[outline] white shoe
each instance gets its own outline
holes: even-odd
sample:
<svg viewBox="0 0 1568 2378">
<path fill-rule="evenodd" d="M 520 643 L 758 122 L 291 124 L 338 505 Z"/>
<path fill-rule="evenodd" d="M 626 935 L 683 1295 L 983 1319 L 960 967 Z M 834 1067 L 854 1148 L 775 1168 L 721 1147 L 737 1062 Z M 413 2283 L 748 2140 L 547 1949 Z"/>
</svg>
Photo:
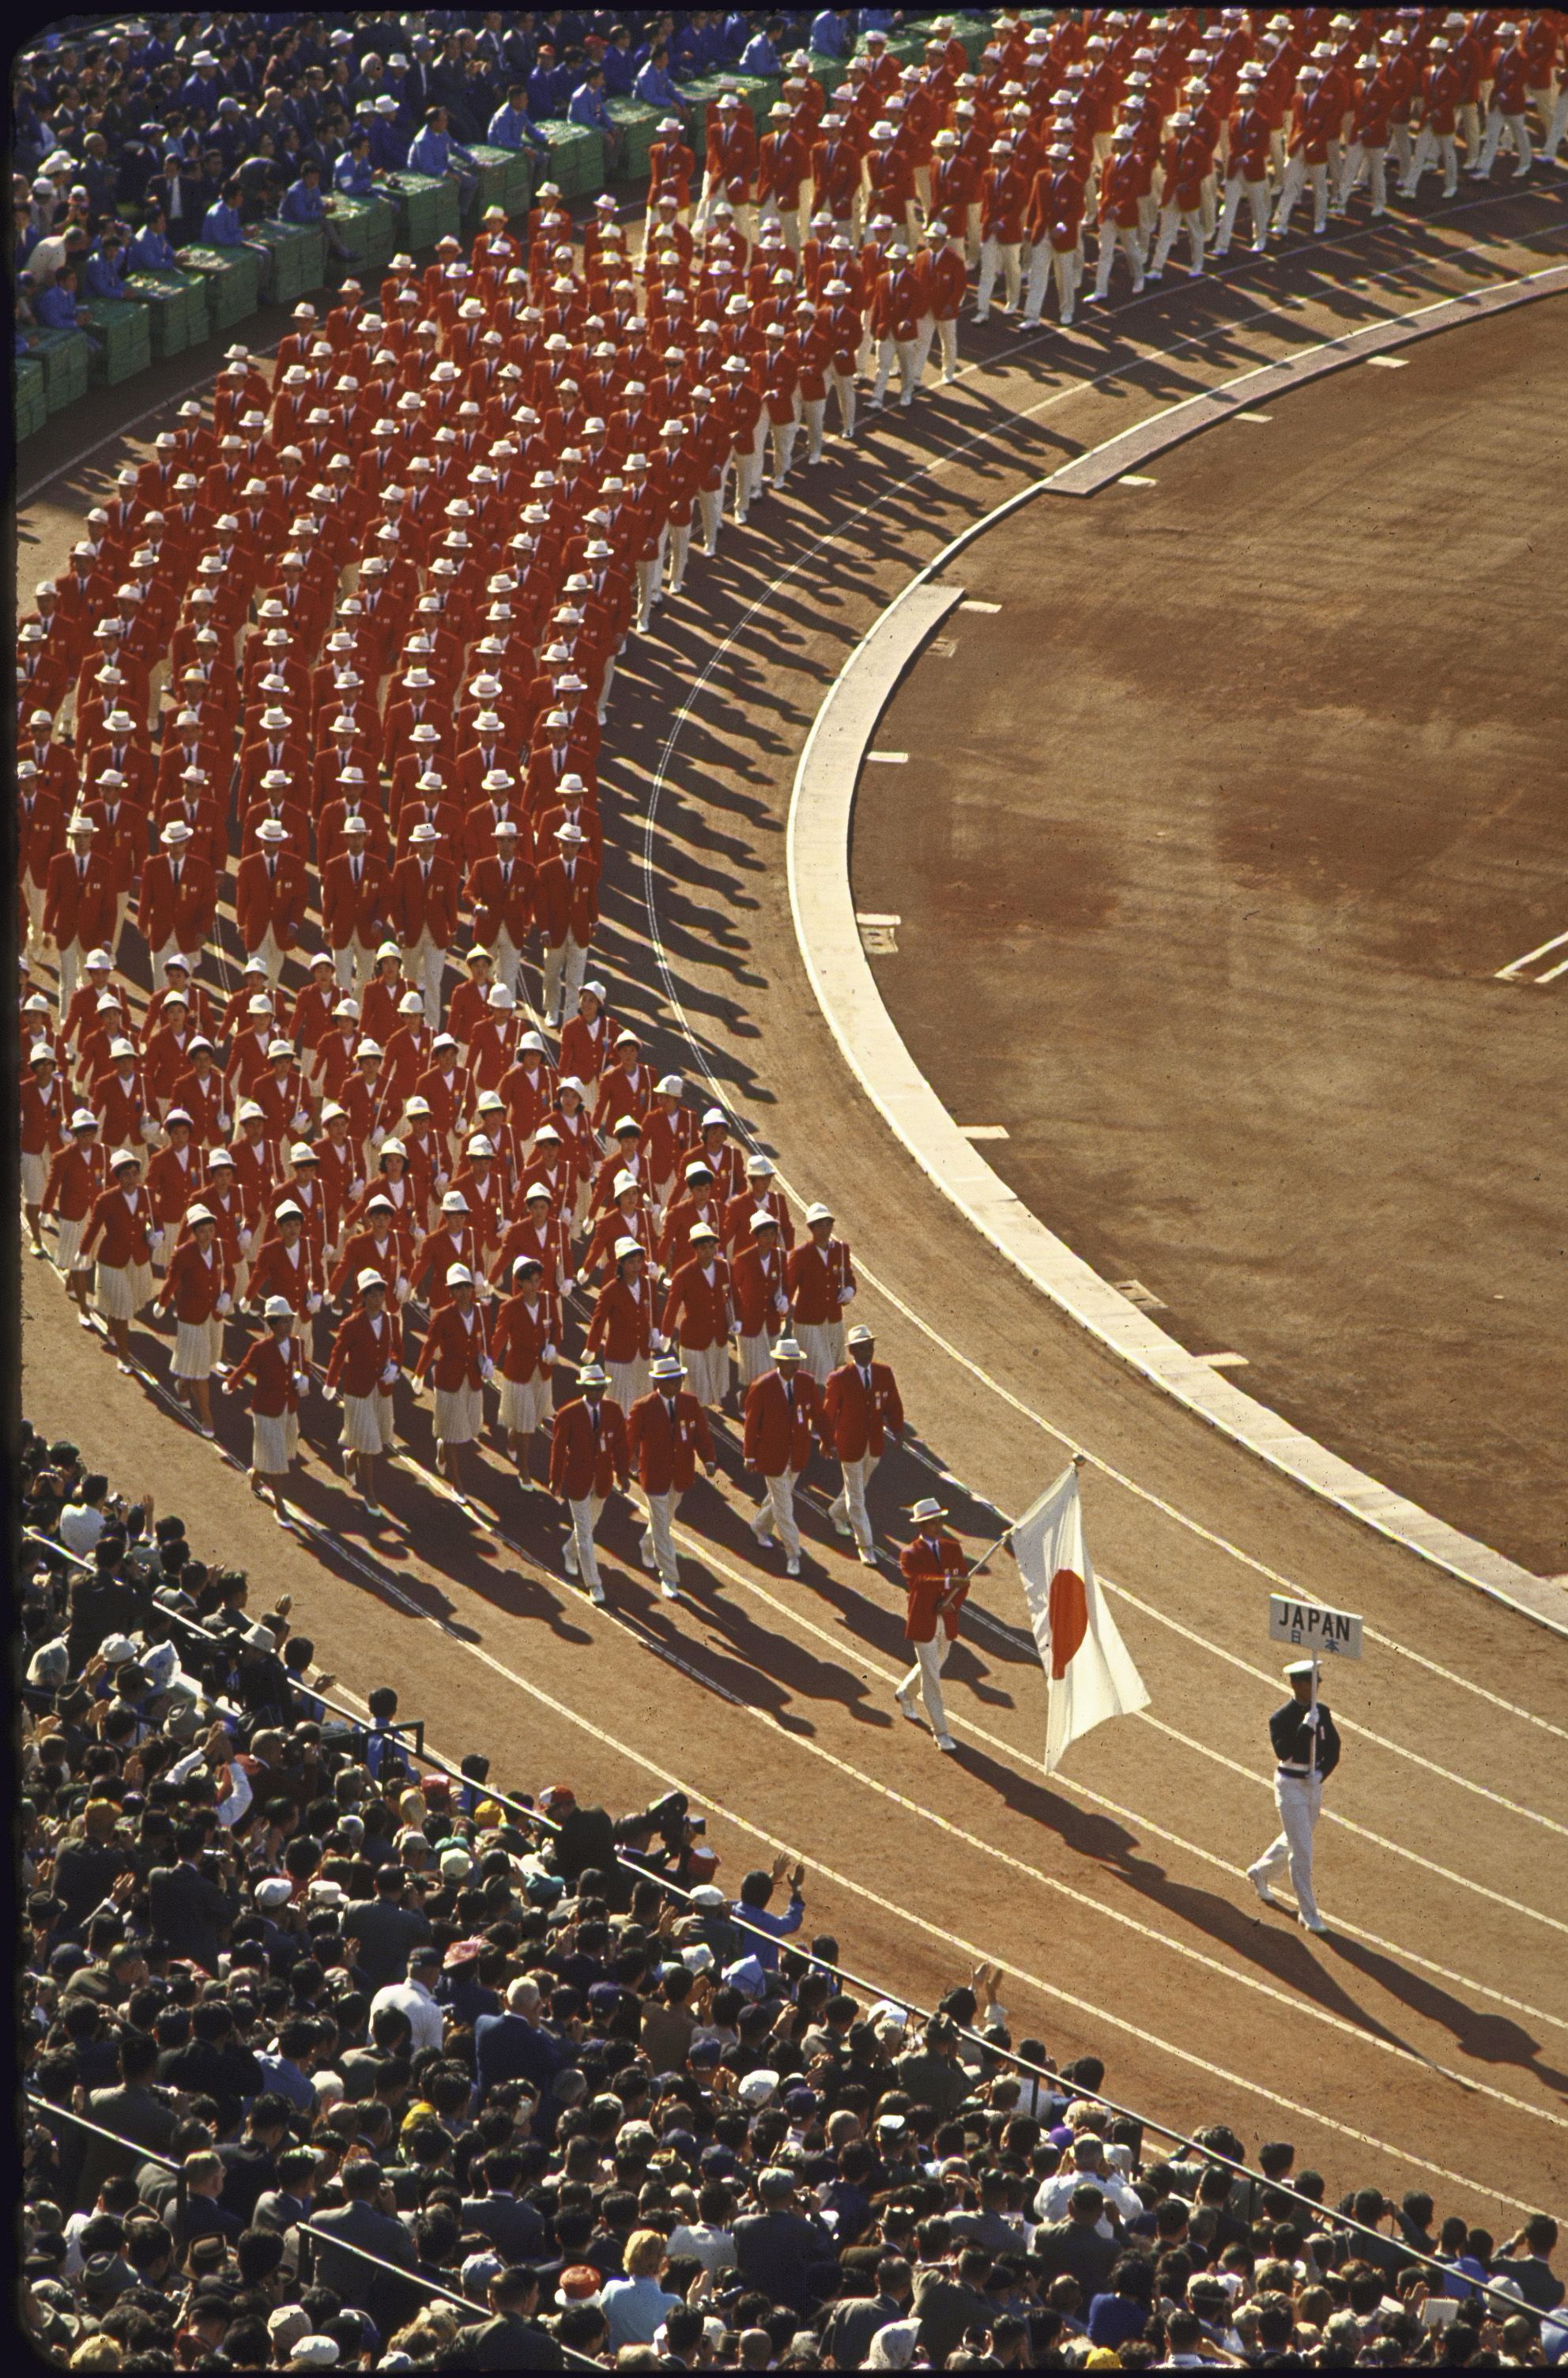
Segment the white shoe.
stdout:
<svg viewBox="0 0 1568 2378">
<path fill-rule="evenodd" d="M 760 1549 L 772 1551 L 776 1548 L 776 1541 L 774 1537 L 753 1529 L 753 1532 Z"/>
<path fill-rule="evenodd" d="M 644 1540 L 640 1548 L 642 1566 L 652 1573 L 657 1573 L 657 1557 L 651 1540 Z"/>
<path fill-rule="evenodd" d="M 801 1573 L 799 1557 L 793 1556 L 787 1557 L 785 1574 L 790 1577 L 798 1577 Z"/>
<path fill-rule="evenodd" d="M 1264 1882 L 1249 1868 L 1247 1876 L 1260 1900 L 1269 1907 L 1277 1909 L 1282 1905 Z"/>
<path fill-rule="evenodd" d="M 1299 1915 L 1298 1920 L 1310 1934 L 1320 1935 L 1326 1933 L 1328 1929 L 1326 1923 L 1320 1916 L 1314 1919 L 1309 1919 L 1304 1916 Z"/>
<path fill-rule="evenodd" d="M 673 1601 L 678 1600 L 680 1596 L 678 1586 L 660 1579 L 660 1591 L 663 1598 Z"/>
<path fill-rule="evenodd" d="M 580 1574 L 578 1566 L 575 1556 L 564 1556 L 563 1565 L 567 1577 L 573 1579 L 578 1579 Z"/>
<path fill-rule="evenodd" d="M 857 1559 L 860 1565 L 870 1567 L 874 1568 L 879 1567 L 878 1557 L 875 1552 L 863 1547 L 857 1547 Z"/>
<path fill-rule="evenodd" d="M 605 1593 L 601 1582 L 594 1580 L 589 1589 L 591 1601 L 596 1604 L 603 1604 L 605 1601 Z"/>
<path fill-rule="evenodd" d="M 835 1517 L 832 1520 L 835 1532 L 841 1537 L 849 1538 L 853 1536 L 853 1526 L 846 1520 L 841 1520 Z"/>
<path fill-rule="evenodd" d="M 895 1699 L 902 1714 L 912 1723 L 919 1723 L 918 1711 L 913 1702 L 901 1691 L 895 1691 Z"/>
<path fill-rule="evenodd" d="M 956 1740 L 950 1735 L 943 1734 L 934 1736 L 935 1746 L 941 1753 L 953 1753 L 957 1747 Z"/>
</svg>

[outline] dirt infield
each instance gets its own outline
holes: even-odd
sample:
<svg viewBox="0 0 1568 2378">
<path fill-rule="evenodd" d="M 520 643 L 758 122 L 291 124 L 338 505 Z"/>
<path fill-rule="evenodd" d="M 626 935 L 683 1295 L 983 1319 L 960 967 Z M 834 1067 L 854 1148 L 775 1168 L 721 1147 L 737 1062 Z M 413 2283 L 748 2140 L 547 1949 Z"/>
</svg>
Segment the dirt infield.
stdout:
<svg viewBox="0 0 1568 2378">
<path fill-rule="evenodd" d="M 595 1611 L 559 1578 L 560 1519 L 489 1455 L 474 1519 L 401 1464 L 386 1496 L 392 1524 L 370 1537 L 336 1470 L 334 1417 L 315 1405 L 305 1504 L 324 1540 L 285 1537 L 226 1466 L 66 1318 L 53 1273 L 25 1263 L 25 1410 L 186 1519 L 194 1550 L 248 1564 L 257 1599 L 287 1587 L 324 1663 L 358 1692 L 389 1681 L 441 1749 L 488 1751 L 498 1781 L 533 1790 L 562 1778 L 623 1809 L 679 1777 L 706 1808 L 729 1883 L 773 1844 L 808 1860 L 808 1928 L 835 1930 L 850 1961 L 881 1984 L 926 2000 L 986 1955 L 1002 1963 L 1014 2035 L 1107 2057 L 1110 2088 L 1173 2121 L 1230 2119 L 1247 2141 L 1288 2136 L 1331 2184 L 1417 2185 L 1492 2224 L 1568 2197 L 1568 2004 L 1560 1915 L 1568 1646 L 1290 1486 L 1102 1355 L 982 1247 L 860 1101 L 811 999 L 790 927 L 782 832 L 797 752 L 827 683 L 882 606 L 954 531 L 1055 462 L 1182 394 L 1353 320 L 1527 269 L 1562 246 L 1562 198 L 1537 194 L 1468 202 L 1409 237 L 1360 229 L 1027 342 L 964 330 L 967 377 L 761 507 L 635 650 L 616 694 L 604 775 L 611 862 L 603 955 L 615 1009 L 647 1029 L 652 1058 L 726 1103 L 804 1195 L 830 1196 L 864 1268 L 861 1305 L 899 1375 L 919 1441 L 878 1476 L 873 1507 L 886 1531 L 940 1469 L 956 1526 L 976 1549 L 1083 1444 L 1090 1541 L 1154 1700 L 1148 1715 L 1093 1736 L 1048 1786 L 1039 1773 L 1044 1693 L 1010 1562 L 994 1563 L 949 1674 L 957 1756 L 942 1760 L 891 1698 L 904 1656 L 897 1585 L 845 1561 L 812 1476 L 803 1577 L 755 1549 L 732 1446 L 719 1483 L 688 1498 L 681 1603 L 664 1604 L 636 1562 L 636 1527 L 624 1507 L 605 1517 L 607 1608 Z M 1275 1830 L 1263 1723 L 1280 1690 L 1263 1627 L 1266 1591 L 1280 1579 L 1365 1614 L 1369 1656 L 1333 1694 L 1347 1746 L 1319 1858 L 1330 1936 L 1316 1941 L 1257 1905 L 1239 1871 Z M 25 524 L 48 547 L 88 485 L 79 473 Z M 429 1405 L 402 1404 L 399 1423 L 416 1462 L 430 1460 Z M 247 1431 L 226 1411 L 223 1444 L 243 1453 Z"/>
<path fill-rule="evenodd" d="M 1245 1355 L 1239 1384 L 1386 1483 L 1545 1576 L 1568 1567 L 1568 1340 L 1541 1323 L 1568 1295 L 1568 1244 L 1558 1174 L 1567 981 L 1498 980 L 1498 969 L 1568 927 L 1568 691 L 1550 655 L 1568 600 L 1568 437 L 1553 398 L 1568 371 L 1568 302 L 1550 299 L 1406 349 L 1399 370 L 1355 367 L 1155 459 L 1149 486 L 1113 485 L 1089 502 L 1036 501 L 966 548 L 951 573 L 998 615 L 955 614 L 886 713 L 877 739 L 910 763 L 866 769 L 856 814 L 856 905 L 903 918 L 878 979 L 915 1058 L 960 1123 L 1006 1127 L 990 1158 L 1011 1187 L 1109 1279 L 1142 1282 L 1183 1345 Z"/>
</svg>

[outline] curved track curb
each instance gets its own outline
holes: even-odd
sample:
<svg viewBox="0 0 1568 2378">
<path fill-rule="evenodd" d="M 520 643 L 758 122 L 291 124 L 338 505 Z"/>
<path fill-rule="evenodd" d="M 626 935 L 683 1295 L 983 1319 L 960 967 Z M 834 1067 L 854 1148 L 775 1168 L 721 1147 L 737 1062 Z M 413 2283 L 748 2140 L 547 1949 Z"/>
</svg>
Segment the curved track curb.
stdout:
<svg viewBox="0 0 1568 2378">
<path fill-rule="evenodd" d="M 1263 378 L 1277 390 L 1419 336 L 1568 287 L 1568 267 L 1555 267 L 1501 287 L 1372 326 L 1175 406 L 1020 492 L 965 529 L 913 578 L 852 652 L 820 708 L 797 765 L 787 823 L 787 880 L 796 934 L 812 991 L 845 1060 L 884 1120 L 933 1183 L 1030 1283 L 1112 1351 L 1216 1428 L 1365 1524 L 1554 1632 L 1568 1636 L 1568 1590 L 1530 1572 L 1371 1478 L 1198 1361 L 1043 1225 L 964 1135 L 916 1065 L 884 1004 L 861 943 L 849 873 L 853 814 L 859 773 L 878 722 L 904 670 L 964 594 L 962 586 L 932 582 L 968 543 L 1042 491 L 1089 494 L 1140 461 L 1256 400 Z M 1092 462 L 1094 473 L 1069 488 L 1058 483 Z"/>
</svg>

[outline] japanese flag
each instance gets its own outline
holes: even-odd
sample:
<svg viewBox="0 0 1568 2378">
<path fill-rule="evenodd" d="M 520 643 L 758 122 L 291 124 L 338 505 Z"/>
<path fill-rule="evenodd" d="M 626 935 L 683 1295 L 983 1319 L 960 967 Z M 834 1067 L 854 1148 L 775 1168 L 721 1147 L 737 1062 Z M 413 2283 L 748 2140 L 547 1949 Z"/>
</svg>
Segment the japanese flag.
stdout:
<svg viewBox="0 0 1568 2378">
<path fill-rule="evenodd" d="M 1015 1526 L 1011 1540 L 1023 1586 L 1033 1631 L 1047 1680 L 1047 1716 L 1045 1771 L 1054 1773 L 1069 1746 L 1107 1719 L 1145 1708 L 1150 1697 L 1126 1649 L 1098 1588 L 1084 1540 L 1077 1470 L 1069 1466 Z"/>
</svg>

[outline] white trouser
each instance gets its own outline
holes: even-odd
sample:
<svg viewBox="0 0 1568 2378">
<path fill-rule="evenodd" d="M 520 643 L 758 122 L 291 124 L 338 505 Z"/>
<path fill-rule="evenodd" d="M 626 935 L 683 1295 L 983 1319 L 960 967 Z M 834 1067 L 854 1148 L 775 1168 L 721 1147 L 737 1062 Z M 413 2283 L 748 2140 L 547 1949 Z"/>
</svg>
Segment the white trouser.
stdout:
<svg viewBox="0 0 1568 2378">
<path fill-rule="evenodd" d="M 1248 1872 L 1251 1879 L 1266 1886 L 1287 1868 L 1301 1916 L 1310 1924 L 1320 1920 L 1312 1885 L 1313 1832 L 1321 1811 L 1323 1777 L 1316 1772 L 1306 1778 L 1275 1771 L 1275 1796 L 1283 1829 Z"/>
<path fill-rule="evenodd" d="M 1458 173 L 1457 143 L 1454 134 L 1439 132 L 1425 125 L 1418 137 L 1409 168 L 1401 185 L 1401 194 L 1407 197 L 1414 194 L 1420 176 L 1436 157 L 1441 159 L 1444 172 L 1444 196 L 1453 196 L 1456 190 Z"/>
<path fill-rule="evenodd" d="M 781 488 L 786 479 L 799 425 L 797 421 L 792 419 L 781 422 L 769 421 L 769 439 L 772 447 L 772 485 Z"/>
<path fill-rule="evenodd" d="M 1156 278 L 1162 273 L 1179 232 L 1185 230 L 1190 241 L 1190 269 L 1194 274 L 1203 271 L 1205 249 L 1204 229 L 1201 213 L 1198 210 L 1182 210 L 1173 203 L 1162 207 L 1159 222 L 1159 232 L 1155 249 L 1151 269 Z"/>
<path fill-rule="evenodd" d="M 1326 163 L 1310 162 L 1299 150 L 1288 160 L 1274 218 L 1274 229 L 1280 234 L 1287 227 L 1290 216 L 1305 187 L 1310 185 L 1313 195 L 1314 232 L 1322 233 L 1326 226 L 1328 194 L 1328 174 Z"/>
<path fill-rule="evenodd" d="M 84 952 L 79 940 L 59 946 L 59 1010 L 63 1018 L 77 989 Z"/>
<path fill-rule="evenodd" d="M 897 1689 L 900 1697 L 908 1699 L 918 1688 L 933 1735 L 943 1738 L 949 1734 L 940 1680 L 951 1640 L 939 1619 L 935 1636 L 930 1641 L 913 1644 L 915 1663 L 901 1681 Z"/>
<path fill-rule="evenodd" d="M 648 1362 L 640 1356 L 624 1363 L 605 1360 L 604 1365 L 609 1376 L 609 1396 L 619 1404 L 623 1412 L 628 1412 L 633 1405 L 649 1392 Z"/>
<path fill-rule="evenodd" d="M 860 1550 L 868 1553 L 874 1552 L 874 1536 L 866 1501 L 867 1487 L 880 1458 L 869 1452 L 858 1460 L 842 1462 L 842 1489 L 830 1508 L 830 1517 L 836 1529 L 852 1532 Z"/>
<path fill-rule="evenodd" d="M 544 1007 L 546 1023 L 557 1024 L 565 1011 L 573 1012 L 585 977 L 588 951 L 569 933 L 560 944 L 546 945 L 544 954 Z"/>
<path fill-rule="evenodd" d="M 374 950 L 352 940 L 342 947 L 332 950 L 335 977 L 338 987 L 345 995 L 353 993 L 358 980 L 367 980 L 373 976 L 376 962 Z"/>
<path fill-rule="evenodd" d="M 580 1576 L 589 1586 L 599 1586 L 600 1580 L 592 1533 L 604 1508 L 604 1498 L 592 1495 L 588 1498 L 569 1501 L 572 1531 L 564 1549 L 564 1563 L 569 1574 Z"/>
<path fill-rule="evenodd" d="M 718 1340 L 709 1349 L 697 1349 L 684 1345 L 679 1349 L 680 1358 L 686 1365 L 688 1389 L 703 1406 L 712 1408 L 720 1404 L 728 1388 L 729 1359 L 726 1341 Z"/>
<path fill-rule="evenodd" d="M 1550 162 L 1555 160 L 1557 151 L 1568 131 L 1568 80 L 1565 80 L 1557 97 L 1541 153 L 1543 162 Z"/>
<path fill-rule="evenodd" d="M 830 374 L 832 387 L 837 401 L 841 432 L 845 438 L 853 438 L 856 424 L 856 390 L 854 372 L 842 373 L 834 369 Z"/>
<path fill-rule="evenodd" d="M 1252 222 L 1254 252 L 1261 252 L 1266 246 L 1269 222 L 1268 186 L 1266 180 L 1248 181 L 1237 174 L 1227 182 L 1225 202 L 1215 243 L 1215 256 L 1227 254 L 1241 203 L 1245 200 L 1250 209 Z"/>
<path fill-rule="evenodd" d="M 736 1347 L 741 1387 L 743 1391 L 772 1367 L 770 1333 L 765 1330 L 751 1336 L 736 1333 Z"/>
<path fill-rule="evenodd" d="M 1524 114 L 1505 115 L 1496 109 L 1489 110 L 1485 138 L 1476 170 L 1479 175 L 1490 173 L 1505 130 L 1518 160 L 1517 173 L 1523 174 L 1530 168 L 1533 153 L 1526 119 Z"/>
<path fill-rule="evenodd" d="M 672 595 L 678 594 L 682 588 L 690 546 L 692 531 L 692 523 L 688 521 L 683 524 L 672 525 L 669 532 L 667 592 Z"/>
<path fill-rule="evenodd" d="M 661 590 L 662 562 L 657 553 L 652 557 L 638 560 L 636 564 L 638 596 L 638 632 L 646 632 L 653 607 L 660 598 Z"/>
<path fill-rule="evenodd" d="M 899 367 L 901 387 L 901 401 L 905 407 L 912 402 L 918 378 L 916 363 L 916 342 L 883 337 L 878 342 L 877 362 L 870 402 L 873 407 L 881 405 L 895 360 Z"/>
<path fill-rule="evenodd" d="M 642 1533 L 640 1548 L 644 1561 L 655 1565 L 662 1586 L 678 1588 L 678 1562 L 671 1531 L 676 1496 L 673 1491 L 658 1495 L 640 1489 L 640 1497 L 646 1509 L 647 1522 Z"/>
<path fill-rule="evenodd" d="M 779 1474 L 763 1478 L 763 1495 L 750 1523 L 760 1543 L 775 1537 L 781 1540 L 789 1558 L 799 1559 L 801 1543 L 794 1509 L 794 1493 L 797 1473 L 790 1469 Z"/>
<path fill-rule="evenodd" d="M 278 943 L 273 930 L 269 926 L 257 949 L 246 953 L 247 957 L 258 957 L 266 970 L 265 978 L 269 990 L 275 990 L 281 978 L 284 961 L 284 953 Z"/>
<path fill-rule="evenodd" d="M 977 319 L 987 319 L 992 294 L 999 272 L 1003 275 L 1006 312 L 1017 312 L 1020 304 L 1022 285 L 1022 250 L 1020 242 L 1004 243 L 987 235 L 982 241 L 975 311 Z"/>
<path fill-rule="evenodd" d="M 1402 172 L 1408 169 L 1413 145 L 1407 121 L 1394 123 L 1391 126 L 1391 137 L 1398 166 Z"/>
<path fill-rule="evenodd" d="M 490 944 L 494 979 L 518 995 L 521 984 L 521 955 L 504 928 L 495 932 Z"/>
<path fill-rule="evenodd" d="M 806 1368 L 820 1386 L 824 1386 L 832 1370 L 844 1361 L 844 1327 L 841 1319 L 824 1324 L 795 1323 L 795 1333 L 803 1349 Z"/>
<path fill-rule="evenodd" d="M 1386 174 L 1386 146 L 1370 148 L 1357 142 L 1352 144 L 1347 154 L 1338 201 L 1342 210 L 1359 185 L 1364 168 L 1370 173 L 1373 216 L 1384 213 L 1387 201 Z"/>
<path fill-rule="evenodd" d="M 702 489 L 698 492 L 697 500 L 701 514 L 704 547 L 710 556 L 716 551 L 720 529 L 722 525 L 724 496 L 724 486 L 723 479 L 716 489 Z"/>
<path fill-rule="evenodd" d="M 803 398 L 801 402 L 802 418 L 808 437 L 808 464 L 813 463 L 820 460 L 824 432 L 826 411 L 826 396 L 820 398 Z"/>
<path fill-rule="evenodd" d="M 41 948 L 43 943 L 42 921 L 45 895 L 43 887 L 34 883 L 30 876 L 24 876 L 23 883 L 29 919 L 27 944 L 29 951 Z"/>
<path fill-rule="evenodd" d="M 798 205 L 785 209 L 775 195 L 771 193 L 761 200 L 759 210 L 759 225 L 777 221 L 784 230 L 786 243 L 797 255 L 801 243 L 800 214 Z"/>
<path fill-rule="evenodd" d="M 441 1018 L 441 993 L 446 964 L 446 951 L 436 945 L 429 932 L 422 933 L 416 944 L 403 947 L 401 955 L 405 971 L 413 984 L 423 994 L 425 1020 L 433 1029 L 439 1028 Z"/>
<path fill-rule="evenodd" d="M 1107 293 L 1114 258 L 1119 246 L 1127 257 L 1132 274 L 1133 293 L 1138 294 L 1143 289 L 1144 270 L 1143 252 L 1136 230 L 1108 219 L 1100 225 L 1095 289 L 1095 296 L 1103 298 Z"/>
<path fill-rule="evenodd" d="M 1456 109 L 1456 121 L 1464 138 L 1467 160 L 1472 163 L 1478 159 L 1482 140 L 1481 118 L 1480 110 L 1475 102 L 1460 102 Z"/>
</svg>

